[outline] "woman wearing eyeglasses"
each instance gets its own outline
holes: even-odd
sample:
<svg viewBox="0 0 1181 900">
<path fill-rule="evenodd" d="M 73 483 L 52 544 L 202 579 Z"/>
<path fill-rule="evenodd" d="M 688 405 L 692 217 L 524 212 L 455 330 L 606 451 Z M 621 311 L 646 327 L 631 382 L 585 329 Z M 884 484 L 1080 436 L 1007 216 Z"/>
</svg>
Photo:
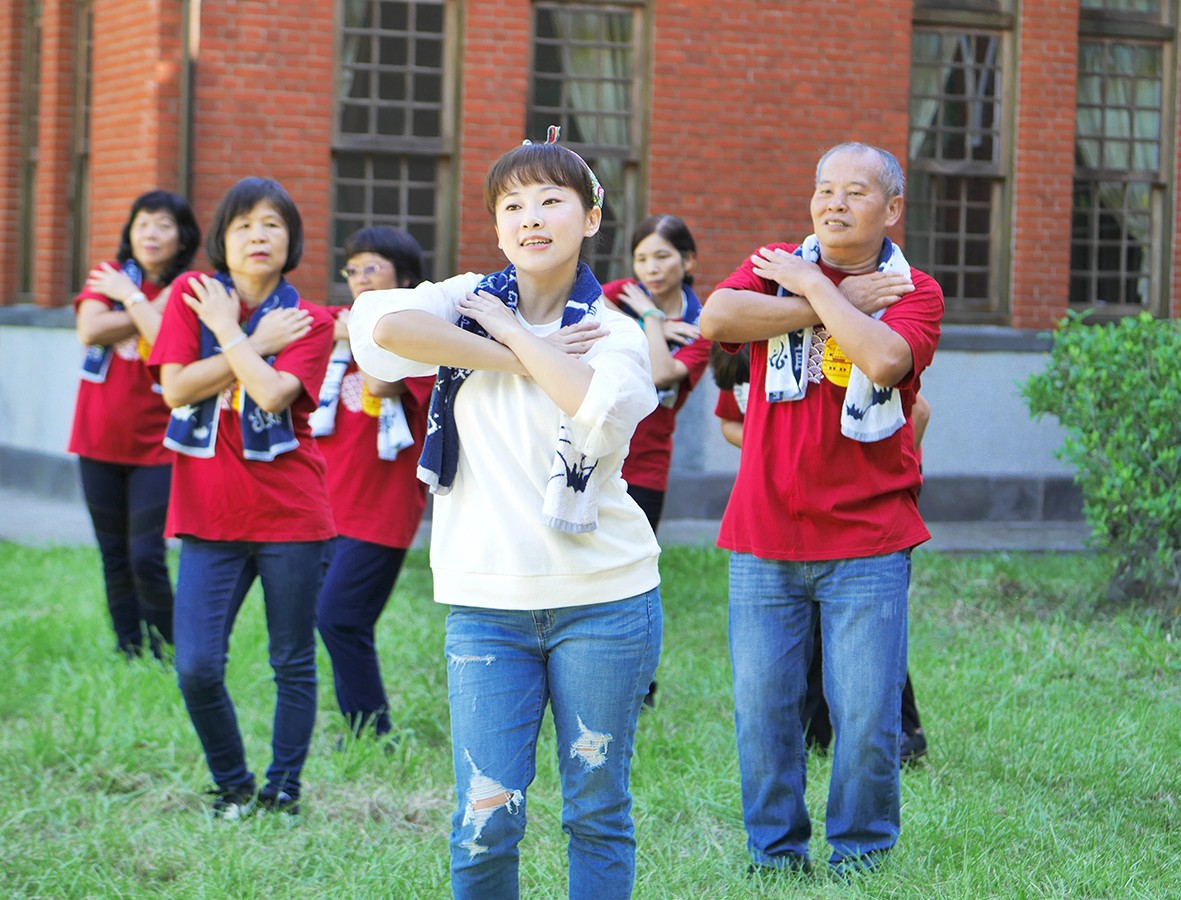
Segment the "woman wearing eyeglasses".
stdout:
<svg viewBox="0 0 1181 900">
<path fill-rule="evenodd" d="M 334 307 L 336 342 L 311 425 L 327 463 L 329 496 L 339 534 L 330 547 L 331 563 L 318 600 L 317 625 L 332 660 L 335 691 L 341 711 L 353 735 L 372 734 L 380 739 L 392 729 L 375 643 L 375 625 L 384 609 L 426 506 L 426 486 L 415 475 L 426 429 L 427 408 L 434 377 L 411 378 L 390 384 L 361 372 L 353 360 L 348 337 L 349 306 Z M 360 230 L 349 237 L 345 245 L 347 264 L 341 271 L 354 299 L 364 291 L 415 287 L 423 280 L 423 251 L 415 239 L 400 229 L 381 225 Z"/>
</svg>

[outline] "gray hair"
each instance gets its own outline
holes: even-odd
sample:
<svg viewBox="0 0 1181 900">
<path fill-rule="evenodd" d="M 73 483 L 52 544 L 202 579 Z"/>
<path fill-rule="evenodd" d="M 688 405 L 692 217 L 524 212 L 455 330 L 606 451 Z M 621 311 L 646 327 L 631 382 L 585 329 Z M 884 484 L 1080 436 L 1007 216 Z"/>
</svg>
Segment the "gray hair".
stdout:
<svg viewBox="0 0 1181 900">
<path fill-rule="evenodd" d="M 819 183 L 821 170 L 825 162 L 833 155 L 839 152 L 849 151 L 876 154 L 881 164 L 878 179 L 888 198 L 905 195 L 905 176 L 897 158 L 888 151 L 878 147 L 860 142 L 851 141 L 839 144 L 828 150 L 818 161 L 816 169 L 816 182 Z"/>
</svg>

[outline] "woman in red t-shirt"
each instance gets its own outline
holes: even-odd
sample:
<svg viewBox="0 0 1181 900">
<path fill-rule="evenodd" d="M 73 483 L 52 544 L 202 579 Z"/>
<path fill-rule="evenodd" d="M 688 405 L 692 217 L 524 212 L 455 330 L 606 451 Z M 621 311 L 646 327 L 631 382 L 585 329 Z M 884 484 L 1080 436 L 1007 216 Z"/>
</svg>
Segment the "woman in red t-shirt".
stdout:
<svg viewBox="0 0 1181 900">
<path fill-rule="evenodd" d="M 622 472 L 629 494 L 644 511 L 655 533 L 660 522 L 670 469 L 676 416 L 707 367 L 710 342 L 701 338 L 697 323 L 701 305 L 692 288 L 697 249 L 692 233 L 682 219 L 669 215 L 655 215 L 640 222 L 632 236 L 632 259 L 635 278 L 614 281 L 602 286 L 606 298 L 640 323 L 647 337 L 651 367 L 660 402 L 655 410 L 639 424 L 634 434 Z"/>
<path fill-rule="evenodd" d="M 327 463 L 329 495 L 339 536 L 332 542 L 331 561 L 319 598 L 316 623 L 332 661 L 336 700 L 352 732 L 359 736 L 369 729 L 380 738 L 392 729 L 376 648 L 375 626 L 386 604 L 426 506 L 426 485 L 417 478 L 417 467 L 427 426 L 427 410 L 435 378 L 427 376 L 386 383 L 361 371 L 352 357 L 347 331 L 350 306 L 330 308 L 336 319 L 336 344 L 320 393 L 320 405 L 312 418 L 312 428 Z M 345 242 L 346 265 L 342 270 L 354 298 L 366 291 L 416 287 L 423 279 L 424 261 L 421 246 L 407 232 L 385 225 L 355 231 Z"/>
<path fill-rule="evenodd" d="M 637 425 L 621 472 L 629 495 L 643 510 L 654 533 L 658 530 L 668 483 L 676 416 L 707 367 L 710 343 L 701 337 L 697 324 L 702 305 L 691 287 L 697 259 L 696 243 L 685 221 L 672 215 L 654 215 L 641 222 L 634 231 L 631 244 L 634 279 L 623 279 L 603 285 L 604 296 L 624 313 L 636 319 L 646 334 L 653 377 L 659 400 L 657 408 Z M 653 681 L 645 698 L 645 705 L 653 706 L 657 684 Z"/>
<path fill-rule="evenodd" d="M 216 211 L 205 251 L 217 274 L 187 273 L 176 280 L 150 363 L 159 369 L 165 400 L 173 410 L 164 442 L 177 451 L 166 533 L 182 539 L 175 608 L 176 669 L 180 688 L 216 784 L 214 816 L 238 819 L 255 805 L 255 775 L 249 770 L 225 675 L 230 633 L 243 600 L 256 578 L 261 580 L 276 693 L 271 764 L 257 802 L 266 809 L 297 813 L 302 773 L 316 712 L 315 605 L 325 566 L 325 542 L 335 534 L 325 481 L 325 464 L 308 426 L 332 347 L 332 319 L 322 308 L 305 303 L 283 276 L 297 265 L 302 253 L 302 222 L 295 204 L 281 185 L 269 179 L 247 177 L 229 190 Z"/>
<path fill-rule="evenodd" d="M 166 561 L 164 530 L 173 454 L 161 444 L 170 413 L 145 362 L 159 330 L 170 282 L 189 265 L 200 243 L 200 231 L 188 202 L 177 194 L 155 189 L 136 198 L 123 227 L 116 258 L 93 269 L 75 303 L 77 334 L 86 348 L 68 452 L 78 454 L 83 494 L 92 520 L 102 560 L 107 601 L 119 651 L 130 659 L 143 653 L 145 634 L 154 656 L 161 657 L 163 645 L 172 643 L 173 593 Z"/>
</svg>

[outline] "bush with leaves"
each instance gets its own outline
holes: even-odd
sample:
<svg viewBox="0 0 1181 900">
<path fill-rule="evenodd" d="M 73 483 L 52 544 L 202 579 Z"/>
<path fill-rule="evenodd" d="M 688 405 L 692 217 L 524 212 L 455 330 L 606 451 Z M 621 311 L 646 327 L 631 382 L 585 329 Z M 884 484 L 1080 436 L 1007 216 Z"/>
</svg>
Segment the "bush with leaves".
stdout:
<svg viewBox="0 0 1181 900">
<path fill-rule="evenodd" d="M 1022 390 L 1033 415 L 1054 414 L 1068 434 L 1058 456 L 1075 466 L 1075 480 L 1082 490 L 1085 516 L 1094 530 L 1093 542 L 1117 555 L 1120 565 L 1113 582 L 1113 595 L 1177 605 L 1181 596 L 1181 321 L 1157 320 L 1145 313 L 1111 324 L 1088 324 L 1085 314 L 1071 313 L 1058 325 L 1046 369 L 1028 378 Z"/>
</svg>

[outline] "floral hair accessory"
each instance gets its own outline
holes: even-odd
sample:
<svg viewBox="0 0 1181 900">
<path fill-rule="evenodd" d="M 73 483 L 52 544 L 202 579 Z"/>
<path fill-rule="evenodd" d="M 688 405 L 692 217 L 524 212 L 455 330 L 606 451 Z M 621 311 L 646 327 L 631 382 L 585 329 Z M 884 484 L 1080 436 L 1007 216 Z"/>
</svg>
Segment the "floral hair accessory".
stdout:
<svg viewBox="0 0 1181 900">
<path fill-rule="evenodd" d="M 572 150 L 564 146 L 561 148 L 576 156 L 582 163 L 590 177 L 592 186 L 593 206 L 601 209 L 604 203 L 605 191 L 594 172 L 584 159 Z M 557 144 L 560 134 L 560 125 L 549 125 L 547 131 L 546 144 Z M 526 138 L 522 144 L 529 145 L 534 143 Z"/>
</svg>

